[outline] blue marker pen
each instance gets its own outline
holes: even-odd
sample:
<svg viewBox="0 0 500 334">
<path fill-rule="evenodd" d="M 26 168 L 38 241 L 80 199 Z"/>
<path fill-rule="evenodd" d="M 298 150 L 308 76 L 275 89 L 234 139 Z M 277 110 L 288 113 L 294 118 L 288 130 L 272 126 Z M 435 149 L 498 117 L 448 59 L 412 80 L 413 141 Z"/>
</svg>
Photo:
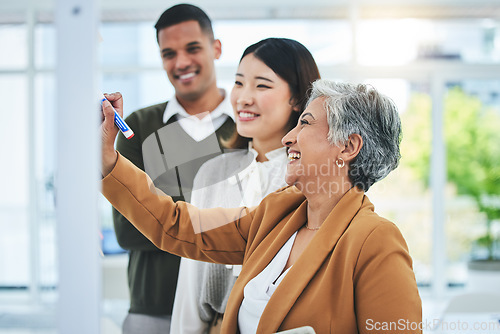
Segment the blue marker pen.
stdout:
<svg viewBox="0 0 500 334">
<path fill-rule="evenodd" d="M 134 135 L 134 133 L 114 108 L 113 107 L 114 113 L 114 121 L 116 125 L 127 139 L 131 139 Z M 107 100 L 105 96 L 104 97 L 101 102 L 103 102 Z"/>
</svg>

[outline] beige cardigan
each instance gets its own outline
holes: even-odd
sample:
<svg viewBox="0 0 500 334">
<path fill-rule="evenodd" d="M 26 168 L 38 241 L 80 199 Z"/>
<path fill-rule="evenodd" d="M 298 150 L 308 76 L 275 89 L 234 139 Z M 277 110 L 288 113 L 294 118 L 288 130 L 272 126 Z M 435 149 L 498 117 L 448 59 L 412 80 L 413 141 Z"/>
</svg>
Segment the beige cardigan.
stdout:
<svg viewBox="0 0 500 334">
<path fill-rule="evenodd" d="M 374 213 L 374 208 L 363 192 L 353 188 L 339 201 L 307 247 L 275 291 L 261 317 L 257 332 L 266 334 L 307 325 L 312 326 L 317 333 L 421 333 L 421 303 L 406 243 L 395 225 Z M 103 194 L 113 205 L 159 248 L 178 255 L 199 260 L 230 264 L 243 264 L 243 269 L 231 293 L 224 317 L 222 333 L 238 333 L 237 315 L 243 299 L 243 290 L 247 282 L 263 270 L 293 233 L 305 224 L 307 200 L 295 187 L 288 187 L 271 194 L 253 211 L 246 208 L 230 209 L 209 209 L 199 210 L 184 202 L 175 202 L 155 188 L 148 176 L 120 155 L 113 171 L 103 179 Z M 228 220 L 226 225 L 211 230 L 207 225 L 221 223 Z"/>
</svg>

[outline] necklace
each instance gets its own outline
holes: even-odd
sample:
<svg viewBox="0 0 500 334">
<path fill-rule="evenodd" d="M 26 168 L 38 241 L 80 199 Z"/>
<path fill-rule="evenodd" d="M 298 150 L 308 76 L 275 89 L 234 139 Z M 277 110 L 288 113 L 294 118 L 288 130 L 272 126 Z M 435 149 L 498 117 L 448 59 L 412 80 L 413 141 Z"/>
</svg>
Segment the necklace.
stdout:
<svg viewBox="0 0 500 334">
<path fill-rule="evenodd" d="M 311 228 L 308 226 L 308 222 L 307 221 L 305 225 L 306 229 L 313 231 L 316 231 L 320 229 L 321 226 L 313 228 Z"/>
</svg>

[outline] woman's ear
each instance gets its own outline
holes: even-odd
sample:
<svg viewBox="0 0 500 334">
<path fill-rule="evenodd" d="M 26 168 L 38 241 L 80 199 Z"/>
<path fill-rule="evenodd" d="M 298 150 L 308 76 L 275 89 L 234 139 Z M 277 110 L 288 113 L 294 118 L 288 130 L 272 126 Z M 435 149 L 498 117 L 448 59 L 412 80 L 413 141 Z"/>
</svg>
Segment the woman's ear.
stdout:
<svg viewBox="0 0 500 334">
<path fill-rule="evenodd" d="M 297 104 L 297 99 L 292 97 L 291 99 L 290 97 L 289 103 L 292 107 L 292 111 L 297 112 L 301 112 L 301 108 L 299 104 Z"/>
<path fill-rule="evenodd" d="M 341 151 L 342 157 L 346 162 L 349 162 L 353 160 L 359 153 L 363 145 L 363 141 L 362 137 L 358 134 L 351 134 L 348 138 L 348 139 L 345 145 L 345 148 Z"/>
</svg>

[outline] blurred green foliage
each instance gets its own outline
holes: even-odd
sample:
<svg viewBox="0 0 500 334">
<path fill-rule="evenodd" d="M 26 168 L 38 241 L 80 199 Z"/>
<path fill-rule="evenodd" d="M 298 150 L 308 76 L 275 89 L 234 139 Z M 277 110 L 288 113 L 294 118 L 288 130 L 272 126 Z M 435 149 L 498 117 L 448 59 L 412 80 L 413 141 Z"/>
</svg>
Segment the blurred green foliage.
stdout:
<svg viewBox="0 0 500 334">
<path fill-rule="evenodd" d="M 488 259 L 494 259 L 494 246 L 499 237 L 494 232 L 492 228 L 494 221 L 500 219 L 500 110 L 484 106 L 479 98 L 467 94 L 459 87 L 454 87 L 449 90 L 445 98 L 444 125 L 444 139 L 446 147 L 446 166 L 448 182 L 455 186 L 458 195 L 466 195 L 474 199 L 479 210 L 485 214 L 486 218 L 485 234 L 476 240 L 476 244 L 488 248 Z M 416 177 L 428 187 L 430 178 L 430 163 L 432 143 L 431 116 L 432 105 L 430 97 L 426 94 L 415 93 L 412 97 L 408 109 L 402 116 L 405 127 L 403 131 L 402 155 L 406 165 L 411 168 Z"/>
</svg>

